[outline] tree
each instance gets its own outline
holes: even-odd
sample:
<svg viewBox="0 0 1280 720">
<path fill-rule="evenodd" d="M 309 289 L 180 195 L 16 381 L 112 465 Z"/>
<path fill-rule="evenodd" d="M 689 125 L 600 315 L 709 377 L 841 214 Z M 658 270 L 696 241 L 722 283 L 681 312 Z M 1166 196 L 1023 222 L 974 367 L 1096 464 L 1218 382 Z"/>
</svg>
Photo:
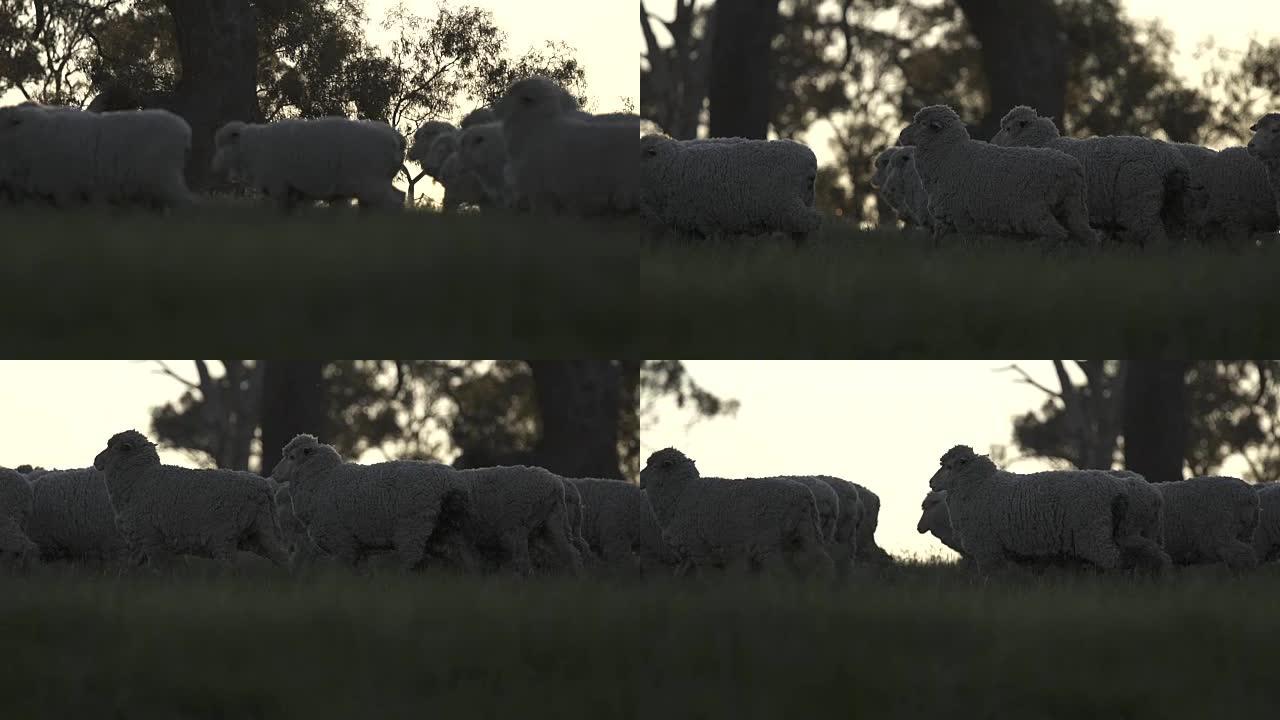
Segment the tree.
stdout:
<svg viewBox="0 0 1280 720">
<path fill-rule="evenodd" d="M 298 434 L 308 433 L 327 438 L 328 432 L 323 373 L 324 363 L 320 361 L 264 361 L 262 365 L 261 434 L 261 457 L 259 468 L 263 474 L 269 473 L 281 459 L 281 451 L 286 443 Z"/>
<path fill-rule="evenodd" d="M 253 441 L 259 421 L 262 396 L 262 364 L 239 360 L 222 360 L 223 371 L 219 377 L 214 375 L 207 361 L 195 360 L 196 380 L 191 380 L 159 360 L 157 371 L 178 381 L 186 389 L 177 401 L 154 409 L 152 413 L 152 432 L 163 446 L 182 450 L 197 463 L 228 469 L 249 470 Z"/>
<path fill-rule="evenodd" d="M 92 92 L 90 79 L 84 72 L 85 65 L 94 52 L 96 32 L 120 14 L 125 3 L 120 0 L 45 0 L 31 3 L 20 0 L 0 0 L 0 94 L 14 88 L 26 99 L 44 103 L 83 106 Z"/>
<path fill-rule="evenodd" d="M 708 75 L 714 24 L 710 18 L 714 13 L 714 5 L 709 9 L 695 9 L 696 0 L 676 0 L 675 17 L 670 21 L 662 21 L 647 11 L 644 1 L 640 3 L 641 25 L 646 44 L 646 53 L 643 57 L 649 67 L 641 73 L 641 114 L 657 123 L 666 134 L 677 139 L 691 139 L 696 137 L 701 123 L 708 90 Z M 659 44 L 654 26 L 655 21 L 661 24 L 672 37 L 671 45 L 664 47 Z"/>
<path fill-rule="evenodd" d="M 716 41 L 712 43 L 708 87 L 710 135 L 714 137 L 737 137 L 764 139 L 768 133 L 772 43 L 777 31 L 780 0 L 719 0 L 711 27 Z"/>
<path fill-rule="evenodd" d="M 1133 360 L 1125 363 L 1123 429 L 1125 466 L 1154 482 L 1173 481 L 1183 479 L 1183 469 L 1188 443 L 1188 406 L 1185 379 L 1187 363 L 1183 361 L 1151 361 Z"/>
<path fill-rule="evenodd" d="M 1038 456 L 1064 460 L 1072 466 L 1080 468 L 1110 468 L 1113 464 L 1121 428 L 1121 401 L 1123 381 L 1117 361 L 1072 361 L 1085 382 L 1077 384 L 1072 378 L 1065 361 L 1053 360 L 1059 390 L 1055 390 L 1037 381 L 1021 367 L 1015 365 L 1007 368 L 1020 376 L 1019 381 L 1043 391 L 1048 397 L 1039 414 L 1029 413 L 1014 419 L 1014 437 L 1020 446 Z"/>
</svg>

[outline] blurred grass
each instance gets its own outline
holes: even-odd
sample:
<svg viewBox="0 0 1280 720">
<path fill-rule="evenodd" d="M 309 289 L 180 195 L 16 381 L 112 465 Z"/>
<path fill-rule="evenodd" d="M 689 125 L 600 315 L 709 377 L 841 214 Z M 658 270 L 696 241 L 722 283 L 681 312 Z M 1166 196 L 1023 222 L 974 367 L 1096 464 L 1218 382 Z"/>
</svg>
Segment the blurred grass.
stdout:
<svg viewBox="0 0 1280 720">
<path fill-rule="evenodd" d="M 0 596 L 0 632 L 8 659 L 0 710 L 5 717 L 247 718 L 593 717 L 1150 718 L 1263 717 L 1280 697 L 1272 672 L 1280 620 L 1269 601 L 1280 589 L 1274 568 L 1238 580 L 1212 573 L 1156 583 L 1068 574 L 986 583 L 948 567 L 915 565 L 889 570 L 838 588 L 757 579 L 707 584 L 663 582 L 636 584 L 331 574 L 294 580 L 268 573 L 237 577 L 92 579 L 52 573 L 7 580 Z"/>
<path fill-rule="evenodd" d="M 1280 352 L 1280 294 L 1275 289 L 1280 267 L 1280 241 L 1243 249 L 1207 248 L 1189 245 L 1165 250 L 1112 247 L 1093 251 L 1045 246 L 998 238 L 972 238 L 935 247 L 926 233 L 860 229 L 831 221 L 798 251 L 789 239 L 771 238 L 707 241 L 665 236 L 646 238 L 640 283 L 654 300 L 642 345 L 650 357 L 850 358 L 855 357 L 982 358 L 1011 356 L 1188 357 L 1214 358 L 1264 356 Z"/>
<path fill-rule="evenodd" d="M 290 218 L 268 210 L 225 204 L 164 217 L 137 213 L 4 212 L 0 217 L 0 332 L 9 354 L 37 357 L 65 354 L 121 357 L 212 351 L 259 356 L 362 356 L 390 352 L 403 356 L 498 357 L 620 357 L 641 354 L 633 333 L 640 230 L 624 221 L 549 220 L 506 216 L 445 216 L 423 212 L 362 216 L 351 210 L 315 209 Z"/>
</svg>

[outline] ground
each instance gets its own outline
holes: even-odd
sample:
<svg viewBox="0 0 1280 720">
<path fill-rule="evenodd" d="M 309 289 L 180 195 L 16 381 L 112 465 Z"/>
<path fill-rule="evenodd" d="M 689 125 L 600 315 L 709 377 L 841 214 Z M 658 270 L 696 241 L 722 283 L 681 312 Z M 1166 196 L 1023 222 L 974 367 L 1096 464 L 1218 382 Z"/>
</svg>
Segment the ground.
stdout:
<svg viewBox="0 0 1280 720">
<path fill-rule="evenodd" d="M 205 355 L 214 352 L 256 356 L 373 355 L 469 357 L 619 357 L 640 355 L 625 309 L 635 304 L 639 227 L 627 221 L 540 220 L 505 216 L 446 216 L 424 212 L 361 216 L 352 209 L 333 211 L 320 208 L 290 218 L 271 211 L 228 206 L 162 216 L 133 213 L 4 212 L 0 217 L 0 334 L 10 354 L 38 357 L 72 354 L 101 356 Z"/>
<path fill-rule="evenodd" d="M 599 581 L 482 579 L 384 573 L 362 578 L 340 572 L 293 579 L 259 568 L 234 576 L 203 574 L 174 578 L 88 578 L 46 568 L 29 577 L 7 578 L 0 599 L 0 632 L 8 658 L 0 709 L 2 716 L 169 718 L 629 717 L 1150 718 L 1264 717 L 1280 697 L 1273 675 L 1280 621 L 1271 601 L 1280 591 L 1280 574 L 1274 566 L 1240 579 L 1212 571 L 1181 574 L 1164 582 L 1069 574 L 984 581 L 938 563 L 866 572 L 842 587 L 761 579 L 705 583 L 666 581 L 614 584 Z"/>
</svg>

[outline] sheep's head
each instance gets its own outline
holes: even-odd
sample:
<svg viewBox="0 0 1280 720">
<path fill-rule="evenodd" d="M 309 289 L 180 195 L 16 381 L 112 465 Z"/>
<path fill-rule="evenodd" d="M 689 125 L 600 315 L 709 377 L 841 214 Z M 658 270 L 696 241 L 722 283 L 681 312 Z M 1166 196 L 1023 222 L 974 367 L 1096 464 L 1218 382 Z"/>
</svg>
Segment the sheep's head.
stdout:
<svg viewBox="0 0 1280 720">
<path fill-rule="evenodd" d="M 426 157 L 434 140 L 442 134 L 455 132 L 456 128 L 448 122 L 433 120 L 426 122 L 415 131 L 412 143 L 408 151 L 408 158 L 421 164 Z"/>
<path fill-rule="evenodd" d="M 308 434 L 300 434 L 288 442 L 282 450 L 281 459 L 269 476 L 282 485 L 291 482 L 297 470 L 317 462 L 335 464 L 342 461 L 332 446 L 321 443 L 316 437 Z"/>
<path fill-rule="evenodd" d="M 467 128 L 458 137 L 458 156 L 464 168 L 478 168 L 487 166 L 505 157 L 505 145 L 500 123 L 488 123 Z"/>
<path fill-rule="evenodd" d="M 1060 136 L 1059 131 L 1051 118 L 1040 116 L 1035 109 L 1027 106 L 1017 106 L 1009 111 L 1001 120 L 1000 129 L 992 139 L 991 143 L 998 146 L 1039 147 Z"/>
<path fill-rule="evenodd" d="M 947 144 L 969 139 L 968 131 L 954 110 L 944 105 L 936 105 L 926 107 L 917 112 L 911 124 L 901 131 L 897 144 L 901 146 L 910 146 L 931 145 L 939 143 Z"/>
<path fill-rule="evenodd" d="M 963 480 L 971 477 L 984 475 L 995 471 L 995 466 L 987 456 L 977 455 L 969 446 L 957 445 L 946 452 L 940 459 L 940 468 L 929 481 L 929 485 L 932 490 L 947 490 L 955 486 Z"/>
<path fill-rule="evenodd" d="M 640 138 L 640 160 L 642 165 L 646 163 L 653 162 L 669 156 L 677 151 L 677 142 L 668 136 L 659 134 L 650 134 Z"/>
<path fill-rule="evenodd" d="M 933 490 L 926 495 L 922 503 L 922 515 L 917 526 L 918 533 L 923 534 L 927 533 L 934 527 L 934 523 L 938 513 L 946 511 L 945 499 L 947 494 L 945 490 Z"/>
<path fill-rule="evenodd" d="M 878 189 L 883 187 L 888 177 L 892 160 L 901 152 L 903 148 L 895 146 L 887 147 L 877 155 L 874 161 L 874 173 L 870 180 L 871 186 Z"/>
<path fill-rule="evenodd" d="M 239 181 L 243 170 L 243 159 L 241 141 L 244 132 L 248 126 L 242 121 L 233 121 L 225 124 L 217 131 L 214 138 L 215 150 L 211 164 L 211 168 L 214 174 L 226 177 L 232 181 Z"/>
<path fill-rule="evenodd" d="M 1249 142 L 1247 148 L 1251 156 L 1264 160 L 1280 160 L 1280 113 L 1270 113 L 1265 115 L 1249 129 L 1255 133 Z"/>
<path fill-rule="evenodd" d="M 440 135 L 435 138 L 425 156 L 421 161 L 422 169 L 429 175 L 438 179 L 441 175 L 444 164 L 457 150 L 458 144 L 458 136 L 455 130 Z"/>
<path fill-rule="evenodd" d="M 578 102 L 555 81 L 546 77 L 536 76 L 515 82 L 503 97 L 495 104 L 494 108 L 501 122 L 519 124 L 524 121 L 532 119 L 545 119 L 578 110 Z"/>
<path fill-rule="evenodd" d="M 137 430 L 127 430 L 113 436 L 108 442 L 107 448 L 95 457 L 94 468 L 99 471 L 109 473 L 128 468 L 160 464 L 155 444 Z"/>
<path fill-rule="evenodd" d="M 487 107 L 481 107 L 473 110 L 464 117 L 459 126 L 459 129 L 464 130 L 476 126 L 494 123 L 499 120 L 493 110 Z"/>
<path fill-rule="evenodd" d="M 694 461 L 675 448 L 667 448 L 654 452 L 650 457 L 640 475 L 640 486 L 646 489 L 651 483 L 664 479 L 693 479 L 699 476 Z"/>
</svg>

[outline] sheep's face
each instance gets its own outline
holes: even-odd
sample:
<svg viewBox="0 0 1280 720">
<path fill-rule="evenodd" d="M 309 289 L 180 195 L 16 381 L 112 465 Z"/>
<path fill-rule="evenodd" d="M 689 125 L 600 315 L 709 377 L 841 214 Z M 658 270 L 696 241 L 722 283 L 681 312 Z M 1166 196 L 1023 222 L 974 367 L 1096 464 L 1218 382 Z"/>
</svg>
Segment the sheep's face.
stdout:
<svg viewBox="0 0 1280 720">
<path fill-rule="evenodd" d="M 137 431 L 131 430 L 116 434 L 109 440 L 107 448 L 95 457 L 94 468 L 101 472 L 109 473 L 132 466 L 151 464 L 158 461 L 154 444 Z"/>
<path fill-rule="evenodd" d="M 935 528 L 939 513 L 946 513 L 945 499 L 946 491 L 933 491 L 927 494 L 922 504 L 922 515 L 917 526 L 918 533 L 924 534 Z"/>
<path fill-rule="evenodd" d="M 330 446 L 321 444 L 314 436 L 306 435 L 300 435 L 291 440 L 283 449 L 281 459 L 273 470 L 270 477 L 281 484 L 290 482 L 297 471 L 310 463 L 317 458 L 324 457 L 336 458 L 336 451 Z"/>
<path fill-rule="evenodd" d="M 461 134 L 458 144 L 458 156 L 464 167 L 471 168 L 477 168 L 487 166 L 493 161 L 505 156 L 505 149 L 500 124 L 489 124 L 472 127 L 468 129 Z"/>
<path fill-rule="evenodd" d="M 956 474 L 962 471 L 974 460 L 978 457 L 968 446 L 958 445 L 947 451 L 940 459 L 940 468 L 929 481 L 930 488 L 935 491 L 946 490 L 952 485 Z"/>
<path fill-rule="evenodd" d="M 439 178 L 445 163 L 457 150 L 457 136 L 453 133 L 444 133 L 435 138 L 421 164 L 423 170 L 433 177 Z"/>
<path fill-rule="evenodd" d="M 640 475 L 640 486 L 646 489 L 652 484 L 663 479 L 697 477 L 697 471 L 693 460 L 685 456 L 679 451 L 673 448 L 668 448 L 656 452 L 651 455 Z"/>
<path fill-rule="evenodd" d="M 233 121 L 220 128 L 215 136 L 215 150 L 211 165 L 214 174 L 225 177 L 234 182 L 239 182 L 243 174 L 243 157 L 241 141 L 244 132 L 247 126 L 244 122 Z"/>
<path fill-rule="evenodd" d="M 449 123 L 441 121 L 427 121 L 415 131 L 411 145 L 408 151 L 408 159 L 421 163 L 425 158 L 434 140 L 443 133 L 452 132 L 456 129 Z"/>
<path fill-rule="evenodd" d="M 1247 146 L 1249 154 L 1255 158 L 1276 160 L 1280 159 L 1280 113 L 1268 113 L 1250 128 L 1254 133 Z"/>
<path fill-rule="evenodd" d="M 969 139 L 969 135 L 959 117 L 951 108 L 942 105 L 928 106 L 916 113 L 912 123 L 902 130 L 897 144 L 901 146 L 909 146 L 932 145 L 940 143 L 946 144 Z"/>
<path fill-rule="evenodd" d="M 659 162 L 664 158 L 669 157 L 677 150 L 676 141 L 663 135 L 646 135 L 640 139 L 640 161 L 642 166 L 648 164 Z"/>
<path fill-rule="evenodd" d="M 874 161 L 874 173 L 870 180 L 872 187 L 879 189 L 885 185 L 891 165 L 891 161 L 901 152 L 901 148 L 893 147 L 889 147 L 878 154 Z"/>
</svg>

